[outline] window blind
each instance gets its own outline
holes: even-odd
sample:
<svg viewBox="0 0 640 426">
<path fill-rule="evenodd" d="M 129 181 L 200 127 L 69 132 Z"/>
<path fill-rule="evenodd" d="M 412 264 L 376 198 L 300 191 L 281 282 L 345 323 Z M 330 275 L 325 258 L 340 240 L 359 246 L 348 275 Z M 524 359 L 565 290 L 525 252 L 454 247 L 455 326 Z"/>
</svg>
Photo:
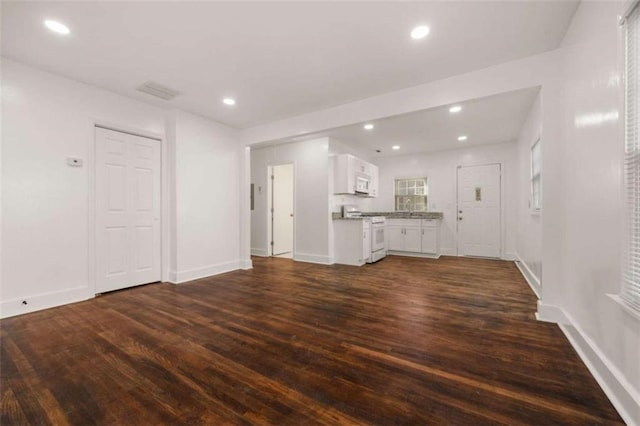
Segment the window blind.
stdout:
<svg viewBox="0 0 640 426">
<path fill-rule="evenodd" d="M 639 68 L 640 54 L 640 8 L 636 6 L 625 21 L 625 138 L 624 183 L 628 212 L 628 219 L 627 246 L 625 252 L 626 258 L 622 292 L 621 296 L 635 308 L 640 311 L 640 72 Z"/>
</svg>

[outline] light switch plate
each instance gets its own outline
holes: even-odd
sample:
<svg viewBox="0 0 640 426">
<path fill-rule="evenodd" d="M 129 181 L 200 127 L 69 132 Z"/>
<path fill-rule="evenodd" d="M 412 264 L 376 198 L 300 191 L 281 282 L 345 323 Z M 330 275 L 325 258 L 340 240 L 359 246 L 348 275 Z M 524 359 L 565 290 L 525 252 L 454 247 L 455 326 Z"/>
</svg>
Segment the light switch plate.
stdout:
<svg viewBox="0 0 640 426">
<path fill-rule="evenodd" d="M 74 157 L 68 157 L 67 159 L 67 163 L 69 166 L 78 167 L 82 167 L 83 163 L 83 159 L 82 158 Z"/>
</svg>

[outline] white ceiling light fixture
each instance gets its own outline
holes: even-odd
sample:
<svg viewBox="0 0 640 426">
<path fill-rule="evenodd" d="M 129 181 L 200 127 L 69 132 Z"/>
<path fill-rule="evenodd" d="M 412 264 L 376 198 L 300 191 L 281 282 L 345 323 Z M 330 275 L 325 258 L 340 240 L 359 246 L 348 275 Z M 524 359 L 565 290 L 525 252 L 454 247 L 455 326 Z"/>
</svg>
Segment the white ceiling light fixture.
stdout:
<svg viewBox="0 0 640 426">
<path fill-rule="evenodd" d="M 372 130 L 374 127 L 374 125 L 370 123 L 368 123 L 363 126 L 365 130 Z"/>
<path fill-rule="evenodd" d="M 425 25 L 421 25 L 414 28 L 411 32 L 411 37 L 416 40 L 425 38 L 429 33 L 430 31 L 429 27 Z"/>
<path fill-rule="evenodd" d="M 460 135 L 457 139 L 459 140 L 457 141 L 463 141 L 467 140 L 468 137 L 465 135 L 461 136 Z"/>
<path fill-rule="evenodd" d="M 457 105 L 449 108 L 449 112 L 452 113 L 457 113 L 461 111 L 462 107 L 458 105 Z"/>
<path fill-rule="evenodd" d="M 70 28 L 65 25 L 57 21 L 53 20 L 44 20 L 44 25 L 50 30 L 59 34 L 66 35 L 70 34 Z"/>
<path fill-rule="evenodd" d="M 396 145 L 392 146 L 392 149 L 395 150 L 399 150 L 400 148 L 400 146 L 399 145 Z"/>
<path fill-rule="evenodd" d="M 226 105 L 230 106 L 234 106 L 236 103 L 235 99 L 231 98 L 224 98 L 222 102 Z"/>
</svg>

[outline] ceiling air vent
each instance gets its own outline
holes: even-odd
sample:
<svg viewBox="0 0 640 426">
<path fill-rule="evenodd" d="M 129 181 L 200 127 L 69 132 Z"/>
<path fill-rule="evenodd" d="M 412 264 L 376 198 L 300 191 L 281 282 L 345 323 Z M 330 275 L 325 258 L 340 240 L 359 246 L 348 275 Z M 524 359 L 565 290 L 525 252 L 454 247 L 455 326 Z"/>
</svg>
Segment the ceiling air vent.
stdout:
<svg viewBox="0 0 640 426">
<path fill-rule="evenodd" d="M 148 81 L 143 84 L 137 88 L 137 90 L 159 98 L 166 100 L 170 100 L 176 97 L 180 92 L 151 81 Z"/>
</svg>

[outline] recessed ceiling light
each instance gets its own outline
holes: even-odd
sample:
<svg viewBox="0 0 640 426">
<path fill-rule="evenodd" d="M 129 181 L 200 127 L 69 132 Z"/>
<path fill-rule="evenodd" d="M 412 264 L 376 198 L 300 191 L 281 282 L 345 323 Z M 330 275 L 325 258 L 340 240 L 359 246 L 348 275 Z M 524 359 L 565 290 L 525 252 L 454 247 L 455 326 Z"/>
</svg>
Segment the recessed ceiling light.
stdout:
<svg viewBox="0 0 640 426">
<path fill-rule="evenodd" d="M 425 37 L 429 34 L 430 30 L 428 26 L 426 26 L 422 25 L 422 26 L 415 27 L 411 32 L 411 37 L 414 39 L 421 39 Z"/>
<path fill-rule="evenodd" d="M 399 150 L 400 148 L 400 146 L 399 145 L 396 145 L 392 146 L 392 149 L 395 150 Z"/>
<path fill-rule="evenodd" d="M 460 135 L 457 139 L 459 140 L 457 141 L 463 141 L 467 140 L 467 136 L 465 135 L 461 136 Z"/>
<path fill-rule="evenodd" d="M 461 111 L 462 107 L 458 105 L 454 106 L 452 106 L 449 110 L 450 113 L 456 113 Z"/>
<path fill-rule="evenodd" d="M 49 29 L 57 33 L 66 35 L 70 33 L 70 29 L 65 25 L 57 21 L 51 20 L 45 20 L 44 25 Z"/>
<path fill-rule="evenodd" d="M 226 105 L 232 106 L 236 104 L 236 101 L 234 99 L 230 98 L 224 98 L 222 102 Z"/>
<path fill-rule="evenodd" d="M 364 126 L 365 131 L 366 130 L 372 130 L 374 127 L 374 125 L 370 123 L 366 124 Z"/>
</svg>

